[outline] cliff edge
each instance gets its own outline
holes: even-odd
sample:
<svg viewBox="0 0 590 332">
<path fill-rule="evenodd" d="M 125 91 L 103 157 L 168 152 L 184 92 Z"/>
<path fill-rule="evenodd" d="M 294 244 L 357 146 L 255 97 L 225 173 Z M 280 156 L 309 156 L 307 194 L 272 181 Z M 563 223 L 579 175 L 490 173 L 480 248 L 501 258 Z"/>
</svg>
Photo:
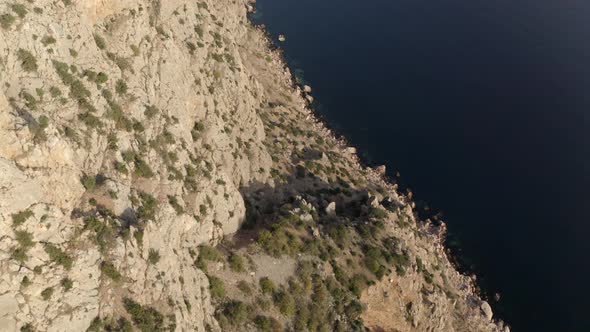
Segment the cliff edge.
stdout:
<svg viewBox="0 0 590 332">
<path fill-rule="evenodd" d="M 250 4 L 242 0 L 167 1 L 155 0 L 64 0 L 0 1 L 0 292 L 0 331 L 195 331 L 270 330 L 481 331 L 508 331 L 501 322 L 494 322 L 490 306 L 475 295 L 470 279 L 459 274 L 448 261 L 440 241 L 441 228 L 416 220 L 411 202 L 374 171 L 359 164 L 353 150 L 335 139 L 310 112 L 303 92 L 292 84 L 290 73 L 277 53 L 272 51 L 263 32 L 251 25 L 247 17 Z"/>
</svg>

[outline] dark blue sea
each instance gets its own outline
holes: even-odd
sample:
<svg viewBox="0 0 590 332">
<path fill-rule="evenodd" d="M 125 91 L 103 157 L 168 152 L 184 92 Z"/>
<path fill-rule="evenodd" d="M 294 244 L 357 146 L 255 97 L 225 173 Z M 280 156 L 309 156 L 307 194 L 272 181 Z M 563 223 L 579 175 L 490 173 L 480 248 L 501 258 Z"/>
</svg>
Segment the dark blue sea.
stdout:
<svg viewBox="0 0 590 332">
<path fill-rule="evenodd" d="M 510 324 L 513 331 L 590 331 L 590 187 L 588 163 L 590 159 L 590 1 L 571 0 L 258 0 L 255 22 L 264 23 L 274 39 L 283 33 L 287 42 L 279 43 L 291 67 L 302 81 L 312 86 L 318 112 L 335 131 L 343 135 L 358 149 L 368 165 L 386 164 L 390 175 L 400 172 L 399 184 L 414 191 L 416 200 L 441 213 L 450 230 L 448 243 L 464 272 L 476 274 L 484 295 L 488 296 L 497 316 Z M 502 295 L 499 301 L 492 300 L 495 293 Z"/>
</svg>

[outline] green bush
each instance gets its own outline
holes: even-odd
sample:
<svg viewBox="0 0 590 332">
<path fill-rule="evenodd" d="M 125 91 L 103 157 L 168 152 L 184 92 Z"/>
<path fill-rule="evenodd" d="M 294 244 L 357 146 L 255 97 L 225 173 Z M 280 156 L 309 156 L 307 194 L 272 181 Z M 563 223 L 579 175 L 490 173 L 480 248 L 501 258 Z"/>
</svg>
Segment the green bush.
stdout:
<svg viewBox="0 0 590 332">
<path fill-rule="evenodd" d="M 125 309 L 129 314 L 133 322 L 138 329 L 143 332 L 151 332 L 164 331 L 165 329 L 164 316 L 160 312 L 153 308 L 147 306 L 143 306 L 136 302 L 128 298 L 124 298 L 123 302 Z"/>
<path fill-rule="evenodd" d="M 191 134 L 194 141 L 196 141 L 201 135 L 205 128 L 204 124 L 200 121 L 196 121 L 194 125 L 192 131 L 191 129 Z"/>
<path fill-rule="evenodd" d="M 22 248 L 26 248 L 27 249 L 33 247 L 35 242 L 33 241 L 33 237 L 31 233 L 26 231 L 15 231 L 15 238 L 16 240 Z"/>
<path fill-rule="evenodd" d="M 273 281 L 266 277 L 262 277 L 264 278 L 260 278 L 259 283 L 261 289 L 264 294 L 273 294 L 275 291 L 276 287 Z"/>
<path fill-rule="evenodd" d="M 150 178 L 155 175 L 147 163 L 142 159 L 138 157 L 136 157 L 134 163 L 135 167 L 134 171 L 135 175 L 145 178 Z"/>
<path fill-rule="evenodd" d="M 274 296 L 274 302 L 282 314 L 288 317 L 292 317 L 295 313 L 297 308 L 295 301 L 291 295 L 284 291 L 278 291 Z"/>
<path fill-rule="evenodd" d="M 73 259 L 62 250 L 53 244 L 47 243 L 44 248 L 49 257 L 51 261 L 63 266 L 67 270 L 71 269 L 73 263 Z"/>
<path fill-rule="evenodd" d="M 11 258 L 19 262 L 24 263 L 28 258 L 27 254 L 28 248 L 18 247 L 17 247 L 13 249 L 11 254 Z"/>
<path fill-rule="evenodd" d="M 46 301 L 50 299 L 52 296 L 54 292 L 54 291 L 53 287 L 47 287 L 49 288 L 45 288 L 41 293 L 41 295 L 42 299 Z"/>
<path fill-rule="evenodd" d="M 89 191 L 94 189 L 96 185 L 96 177 L 94 176 L 92 176 L 84 175 L 81 180 L 83 185 L 85 189 Z"/>
<path fill-rule="evenodd" d="M 56 43 L 56 39 L 54 37 L 50 36 L 45 36 L 41 39 L 41 43 L 45 46 L 49 46 L 48 45 Z"/>
<path fill-rule="evenodd" d="M 127 93 L 128 89 L 126 82 L 120 79 L 116 82 L 115 91 L 119 94 L 123 94 Z"/>
<path fill-rule="evenodd" d="M 365 251 L 365 257 L 364 261 L 365 265 L 376 277 L 380 279 L 385 273 L 385 267 L 382 263 L 384 258 L 380 250 L 377 248 L 368 247 Z"/>
<path fill-rule="evenodd" d="M 42 129 L 46 129 L 48 127 L 49 123 L 49 118 L 47 116 L 43 115 L 38 118 L 38 124 L 41 130 Z"/>
<path fill-rule="evenodd" d="M 96 77 L 95 82 L 95 83 L 100 84 L 106 83 L 108 80 L 108 76 L 107 74 L 103 72 L 99 72 Z"/>
<path fill-rule="evenodd" d="M 230 301 L 225 303 L 223 309 L 223 314 L 229 321 L 233 326 L 239 325 L 245 323 L 248 319 L 252 311 L 250 307 L 246 304 L 240 301 Z"/>
<path fill-rule="evenodd" d="M 115 161 L 114 164 L 114 169 L 123 174 L 128 174 L 128 172 L 127 168 L 125 164 L 117 161 Z"/>
<path fill-rule="evenodd" d="M 83 104 L 86 98 L 91 96 L 91 95 L 90 91 L 86 88 L 82 82 L 82 81 L 76 79 L 71 82 L 70 87 L 70 95 L 81 104 Z"/>
<path fill-rule="evenodd" d="M 302 245 L 301 239 L 279 224 L 275 228 L 272 232 L 265 230 L 261 231 L 258 235 L 257 243 L 270 255 L 277 257 L 285 254 L 288 255 L 294 255 L 300 251 L 303 244 Z"/>
<path fill-rule="evenodd" d="M 27 8 L 22 4 L 15 3 L 11 5 L 11 8 L 21 19 L 25 17 L 28 12 Z"/>
<path fill-rule="evenodd" d="M 214 276 L 209 276 L 208 274 L 210 293 L 213 299 L 218 299 L 216 300 L 222 299 L 225 295 L 225 290 L 224 285 L 222 280 Z"/>
<path fill-rule="evenodd" d="M 87 127 L 92 128 L 99 128 L 103 127 L 103 124 L 101 120 L 89 112 L 85 112 L 78 115 L 79 120 L 83 122 Z"/>
<path fill-rule="evenodd" d="M 140 208 L 139 206 L 138 211 L 138 217 L 143 220 L 155 220 L 155 216 L 156 210 L 158 203 L 156 199 L 151 195 L 142 191 L 139 195 L 141 202 Z"/>
<path fill-rule="evenodd" d="M 56 98 L 62 95 L 62 93 L 60 89 L 54 86 L 51 86 L 49 90 L 50 94 L 53 98 Z"/>
<path fill-rule="evenodd" d="M 222 256 L 220 252 L 214 247 L 213 247 L 206 245 L 201 245 L 199 249 L 199 257 L 206 260 L 213 261 L 221 261 L 223 257 Z"/>
<path fill-rule="evenodd" d="M 38 68 L 37 61 L 33 54 L 30 52 L 22 48 L 17 51 L 17 56 L 21 64 L 21 67 L 27 72 L 33 72 L 37 70 Z"/>
<path fill-rule="evenodd" d="M 146 105 L 144 113 L 144 115 L 150 119 L 154 117 L 159 111 L 159 110 L 156 106 L 152 105 Z"/>
<path fill-rule="evenodd" d="M 15 227 L 20 225 L 24 223 L 27 219 L 34 215 L 32 211 L 27 209 L 27 210 L 22 211 L 11 215 L 14 227 Z"/>
<path fill-rule="evenodd" d="M 365 276 L 361 274 L 355 274 L 349 281 L 349 290 L 356 296 L 360 298 L 362 291 L 366 288 L 367 284 L 367 280 Z"/>
<path fill-rule="evenodd" d="M 25 101 L 25 106 L 29 108 L 31 110 L 37 110 L 37 104 L 38 102 L 33 95 L 23 90 L 24 91 L 21 91 L 20 95 Z"/>
<path fill-rule="evenodd" d="M 387 218 L 388 216 L 387 212 L 383 209 L 379 208 L 372 208 L 370 212 L 370 216 L 373 218 L 382 220 Z"/>
<path fill-rule="evenodd" d="M 234 253 L 233 252 L 229 258 L 229 265 L 231 270 L 235 272 L 243 272 L 245 271 L 244 260 L 239 254 Z"/>
<path fill-rule="evenodd" d="M 161 257 L 158 251 L 150 247 L 148 255 L 148 260 L 150 264 L 155 265 L 158 263 Z"/>
<path fill-rule="evenodd" d="M 100 266 L 100 269 L 102 273 L 114 281 L 120 281 L 122 277 L 120 273 L 111 262 L 109 262 L 103 261 Z"/>
<path fill-rule="evenodd" d="M 70 279 L 66 277 L 60 281 L 60 283 L 64 291 L 65 292 L 69 291 L 73 286 L 73 281 Z"/>
<path fill-rule="evenodd" d="M 265 332 L 277 332 L 282 331 L 282 327 L 280 323 L 275 319 L 274 318 L 260 315 L 254 319 L 254 322 L 260 331 Z"/>
<path fill-rule="evenodd" d="M 28 277 L 29 276 L 24 276 L 22 280 L 21 281 L 21 286 L 26 288 L 27 287 L 31 285 L 32 283 Z"/>
<path fill-rule="evenodd" d="M 7 13 L 0 15 L 0 26 L 4 29 L 9 29 L 14 22 L 15 21 L 15 17 Z"/>
</svg>

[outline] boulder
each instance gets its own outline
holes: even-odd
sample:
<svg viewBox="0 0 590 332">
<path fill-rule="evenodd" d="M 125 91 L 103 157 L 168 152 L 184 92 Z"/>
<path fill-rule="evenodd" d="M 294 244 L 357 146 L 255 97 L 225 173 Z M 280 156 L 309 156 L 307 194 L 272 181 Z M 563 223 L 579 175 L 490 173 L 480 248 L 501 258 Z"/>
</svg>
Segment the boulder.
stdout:
<svg viewBox="0 0 590 332">
<path fill-rule="evenodd" d="M 331 202 L 326 206 L 325 211 L 327 215 L 335 215 L 336 213 L 336 204 L 335 202 Z"/>
<path fill-rule="evenodd" d="M 483 301 L 480 306 L 480 308 L 486 320 L 491 321 L 493 317 L 493 313 L 491 307 L 488 302 L 484 301 Z"/>
<path fill-rule="evenodd" d="M 375 170 L 379 175 L 384 176 L 386 173 L 386 167 L 385 165 L 382 165 L 375 167 Z"/>
</svg>

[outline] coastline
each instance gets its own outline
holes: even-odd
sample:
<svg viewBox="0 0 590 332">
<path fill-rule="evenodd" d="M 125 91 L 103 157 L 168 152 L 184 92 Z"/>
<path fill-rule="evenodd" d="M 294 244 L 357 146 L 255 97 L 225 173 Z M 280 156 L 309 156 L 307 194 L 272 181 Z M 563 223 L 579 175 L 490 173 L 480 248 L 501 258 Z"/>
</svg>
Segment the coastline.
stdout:
<svg viewBox="0 0 590 332">
<path fill-rule="evenodd" d="M 412 193 L 408 189 L 408 194 L 402 193 L 394 178 L 387 173 L 379 173 L 375 167 L 370 166 L 360 157 L 358 148 L 347 139 L 345 135 L 336 131 L 317 109 L 313 107 L 314 103 L 305 98 L 312 95 L 304 91 L 304 85 L 298 81 L 287 60 L 286 51 L 280 47 L 264 24 L 256 24 L 253 20 L 252 15 L 256 14 L 256 0 L 247 0 L 248 22 L 263 35 L 268 49 L 272 55 L 274 61 L 280 63 L 282 69 L 288 75 L 291 88 L 296 91 L 298 96 L 305 102 L 307 114 L 312 117 L 315 124 L 315 130 L 323 133 L 325 137 L 336 141 L 341 151 L 352 159 L 357 167 L 362 170 L 371 181 L 387 188 L 389 194 L 394 195 L 410 206 L 417 226 L 424 231 L 436 234 L 433 244 L 449 263 L 455 273 L 463 277 L 468 281 L 470 294 L 483 301 L 490 301 L 478 283 L 477 272 L 461 265 L 459 257 L 446 244 L 448 229 L 447 223 L 443 219 L 436 220 L 436 225 L 429 219 L 423 220 L 416 209 L 416 202 L 411 199 Z M 500 318 L 495 317 L 503 327 L 505 332 L 510 332 L 510 326 Z M 356 150 L 351 153 L 350 148 Z"/>
</svg>

